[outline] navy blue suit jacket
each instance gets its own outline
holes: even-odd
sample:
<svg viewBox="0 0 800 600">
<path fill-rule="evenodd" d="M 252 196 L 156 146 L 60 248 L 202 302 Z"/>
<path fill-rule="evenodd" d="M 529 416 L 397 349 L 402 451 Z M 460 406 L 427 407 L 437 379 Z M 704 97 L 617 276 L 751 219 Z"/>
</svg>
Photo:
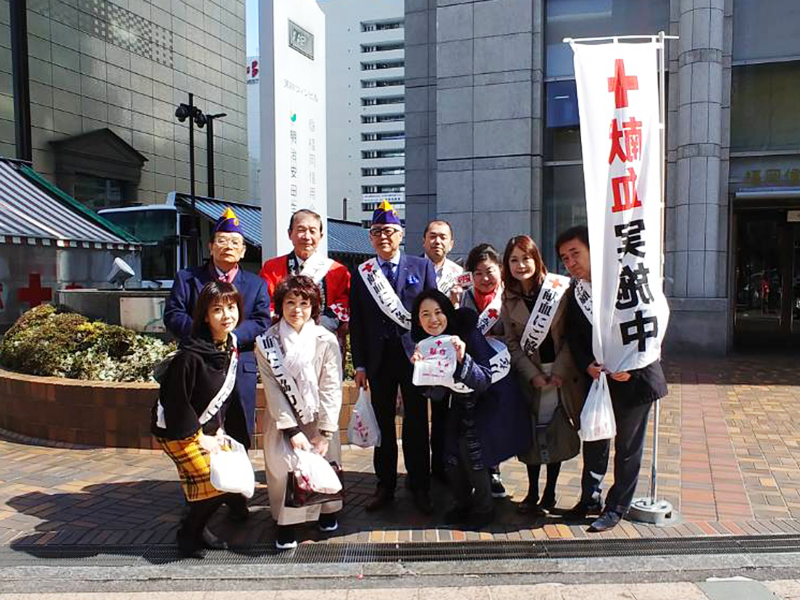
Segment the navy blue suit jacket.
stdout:
<svg viewBox="0 0 800 600">
<path fill-rule="evenodd" d="M 371 379 L 376 376 L 381 364 L 384 345 L 388 339 L 400 341 L 400 335 L 406 332 L 384 314 L 371 295 L 359 273 L 355 273 L 351 280 L 350 301 L 350 321 L 349 326 L 353 364 L 356 368 L 361 367 L 366 369 L 367 376 Z M 398 266 L 395 289 L 404 307 L 410 312 L 416 296 L 425 289 L 436 288 L 436 277 L 433 263 L 428 259 L 401 254 Z"/>
<path fill-rule="evenodd" d="M 240 401 L 246 426 L 246 432 L 240 423 L 236 423 L 236 412 L 230 415 L 232 422 L 225 424 L 226 430 L 232 437 L 249 446 L 249 438 L 255 430 L 255 397 L 258 371 L 253 350 L 255 338 L 266 330 L 270 324 L 269 308 L 270 303 L 266 282 L 259 277 L 240 268 L 233 283 L 242 296 L 245 315 L 234 332 L 237 337 L 239 352 L 236 387 L 234 391 Z M 211 272 L 213 268 L 207 263 L 201 266 L 193 267 L 179 271 L 175 278 L 170 296 L 165 304 L 164 321 L 166 327 L 177 339 L 185 339 L 191 335 L 192 325 L 192 315 L 203 286 L 212 280 Z"/>
</svg>

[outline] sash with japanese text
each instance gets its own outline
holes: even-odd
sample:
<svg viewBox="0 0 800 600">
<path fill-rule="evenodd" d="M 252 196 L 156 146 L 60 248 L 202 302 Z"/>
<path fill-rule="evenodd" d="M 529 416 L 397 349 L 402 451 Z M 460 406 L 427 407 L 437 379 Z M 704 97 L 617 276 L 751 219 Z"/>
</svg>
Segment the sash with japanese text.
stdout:
<svg viewBox="0 0 800 600">
<path fill-rule="evenodd" d="M 572 44 L 577 87 L 587 212 L 591 253 L 591 318 L 593 326 L 593 349 L 595 358 L 609 372 L 626 371 L 643 367 L 660 358 L 661 346 L 670 314 L 663 290 L 661 271 L 662 252 L 659 96 L 657 54 L 660 43 L 642 43 Z"/>
</svg>

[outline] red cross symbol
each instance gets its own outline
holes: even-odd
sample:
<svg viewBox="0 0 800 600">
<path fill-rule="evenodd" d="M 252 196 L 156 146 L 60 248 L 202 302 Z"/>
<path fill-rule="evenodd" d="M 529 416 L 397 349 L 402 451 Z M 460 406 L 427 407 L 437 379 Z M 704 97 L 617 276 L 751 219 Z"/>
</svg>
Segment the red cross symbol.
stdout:
<svg viewBox="0 0 800 600">
<path fill-rule="evenodd" d="M 498 314 L 498 313 L 497 309 L 491 308 L 493 309 L 489 309 L 488 314 L 489 317 L 492 318 L 496 318 Z"/>
<path fill-rule="evenodd" d="M 552 287 L 553 289 L 557 289 L 561 287 L 563 285 L 560 279 L 556 278 L 555 277 L 552 281 Z"/>
<path fill-rule="evenodd" d="M 369 273 L 372 272 L 373 268 L 373 267 L 372 263 L 367 262 L 363 267 L 363 270 Z"/>
<path fill-rule="evenodd" d="M 623 59 L 615 59 L 615 72 L 614 76 L 608 79 L 608 92 L 613 92 L 615 96 L 615 104 L 616 108 L 628 107 L 628 90 L 638 90 L 638 78 L 635 76 L 626 76 L 625 71 L 624 63 Z"/>
<path fill-rule="evenodd" d="M 37 273 L 31 273 L 29 276 L 29 288 L 20 288 L 17 292 L 17 299 L 21 302 L 28 302 L 31 309 L 38 306 L 44 301 L 50 301 L 52 298 L 52 288 L 43 288 L 41 285 L 41 276 Z"/>
<path fill-rule="evenodd" d="M 441 340 L 437 340 L 436 343 L 437 346 L 441 346 L 442 342 Z"/>
</svg>

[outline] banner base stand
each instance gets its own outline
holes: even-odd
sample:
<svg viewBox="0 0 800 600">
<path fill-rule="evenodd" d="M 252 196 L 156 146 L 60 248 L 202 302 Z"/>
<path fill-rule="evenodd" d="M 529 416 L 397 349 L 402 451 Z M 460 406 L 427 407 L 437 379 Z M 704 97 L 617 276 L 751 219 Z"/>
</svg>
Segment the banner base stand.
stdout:
<svg viewBox="0 0 800 600">
<path fill-rule="evenodd" d="M 637 498 L 633 500 L 626 517 L 628 520 L 661 526 L 673 525 L 677 517 L 677 513 L 673 508 L 671 503 L 665 500 L 658 500 L 654 501 L 650 498 Z"/>
</svg>

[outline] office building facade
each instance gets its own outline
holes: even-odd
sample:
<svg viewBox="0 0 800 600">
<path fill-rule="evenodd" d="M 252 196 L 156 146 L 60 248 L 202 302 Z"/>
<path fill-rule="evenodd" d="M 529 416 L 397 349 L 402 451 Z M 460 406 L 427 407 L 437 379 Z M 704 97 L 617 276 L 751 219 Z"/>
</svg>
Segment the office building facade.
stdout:
<svg viewBox="0 0 800 600">
<path fill-rule="evenodd" d="M 540 243 L 550 268 L 560 268 L 553 245 L 559 231 L 586 220 L 577 104 L 571 51 L 562 38 L 657 33 L 660 29 L 681 39 L 668 42 L 667 109 L 666 288 L 672 311 L 667 349 L 718 353 L 765 344 L 800 348 L 800 77 L 800 42 L 795 25 L 800 19 L 800 5 L 789 0 L 509 0 L 406 0 L 406 198 L 409 247 L 419 243 L 425 222 L 436 216 L 450 220 L 456 232 L 457 250 L 462 256 L 475 244 L 486 241 L 501 247 L 514 234 L 529 233 Z"/>
</svg>

